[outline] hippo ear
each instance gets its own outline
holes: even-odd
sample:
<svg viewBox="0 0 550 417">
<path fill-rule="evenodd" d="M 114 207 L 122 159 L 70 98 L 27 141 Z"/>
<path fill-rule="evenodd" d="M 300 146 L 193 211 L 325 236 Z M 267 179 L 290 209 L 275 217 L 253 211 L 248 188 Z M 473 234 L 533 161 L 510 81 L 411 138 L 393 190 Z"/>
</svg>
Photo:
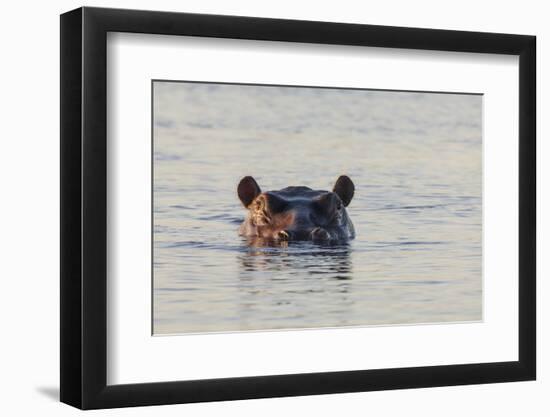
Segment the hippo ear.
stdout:
<svg viewBox="0 0 550 417">
<path fill-rule="evenodd" d="M 242 178 L 238 185 L 237 191 L 239 198 L 245 207 L 248 207 L 252 202 L 261 192 L 260 188 L 252 176 L 247 176 Z"/>
<path fill-rule="evenodd" d="M 339 196 L 345 206 L 348 206 L 352 199 L 354 195 L 354 191 L 355 187 L 351 179 L 345 175 L 341 175 L 337 180 L 334 186 L 333 191 L 335 193 Z"/>
</svg>

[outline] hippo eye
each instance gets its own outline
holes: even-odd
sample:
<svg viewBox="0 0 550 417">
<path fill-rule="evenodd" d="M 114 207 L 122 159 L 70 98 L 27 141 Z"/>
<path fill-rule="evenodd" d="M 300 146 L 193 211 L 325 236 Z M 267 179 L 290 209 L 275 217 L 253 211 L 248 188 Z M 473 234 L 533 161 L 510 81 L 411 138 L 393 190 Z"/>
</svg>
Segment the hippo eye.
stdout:
<svg viewBox="0 0 550 417">
<path fill-rule="evenodd" d="M 258 226 L 264 226 L 270 223 L 271 219 L 266 209 L 266 201 L 264 196 L 259 196 L 254 202 L 251 206 L 252 212 L 253 223 Z"/>
<path fill-rule="evenodd" d="M 333 193 L 328 193 L 319 197 L 316 201 L 316 205 L 321 212 L 327 214 L 333 213 L 335 210 L 339 210 L 338 205 L 341 205 L 341 203 Z"/>
<path fill-rule="evenodd" d="M 254 209 L 258 210 L 262 210 L 265 206 L 265 202 L 264 198 L 260 197 L 261 198 L 257 198 L 254 203 Z"/>
<path fill-rule="evenodd" d="M 280 213 L 286 210 L 288 205 L 288 201 L 287 201 L 283 198 L 273 193 L 268 193 L 266 194 L 267 202 L 267 207 L 272 214 Z"/>
</svg>

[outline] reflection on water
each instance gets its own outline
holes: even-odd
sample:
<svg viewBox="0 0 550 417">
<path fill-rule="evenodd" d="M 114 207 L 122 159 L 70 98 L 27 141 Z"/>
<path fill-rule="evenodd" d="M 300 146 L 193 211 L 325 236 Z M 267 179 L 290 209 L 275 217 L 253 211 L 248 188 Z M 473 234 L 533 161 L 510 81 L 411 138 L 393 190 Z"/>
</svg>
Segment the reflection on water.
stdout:
<svg viewBox="0 0 550 417">
<path fill-rule="evenodd" d="M 481 96 L 463 95 L 262 87 L 156 82 L 154 89 L 154 249 L 153 312 L 154 334 L 304 328 L 481 320 Z M 253 175 L 264 190 L 277 189 L 290 185 L 306 185 L 316 189 L 330 189 L 336 178 L 343 173 L 350 175 L 356 186 L 356 194 L 348 209 L 358 237 L 349 243 L 315 244 L 308 242 L 280 242 L 242 238 L 236 233 L 245 213 L 236 195 L 236 185 L 243 175 Z"/>
<path fill-rule="evenodd" d="M 348 318 L 352 312 L 353 301 L 348 295 L 352 287 L 353 274 L 350 256 L 350 248 L 348 244 L 322 246 L 307 242 L 288 243 L 262 240 L 247 241 L 251 248 L 237 257 L 240 263 L 238 276 L 241 295 L 242 317 L 251 317 L 252 324 L 256 314 L 272 310 L 273 314 L 268 318 L 269 328 L 305 327 L 303 323 L 308 323 L 309 327 L 326 326 L 327 307 L 336 320 L 331 325 L 346 325 Z M 267 295 L 272 306 L 263 305 Z M 277 314 L 277 310 L 285 312 L 281 315 Z M 296 323 L 293 327 L 290 323 Z"/>
<path fill-rule="evenodd" d="M 290 242 L 290 249 L 288 241 L 276 241 L 257 238 L 247 240 L 250 250 L 238 257 L 241 261 L 243 276 L 248 272 L 275 271 L 302 270 L 308 274 L 325 274 L 332 279 L 351 279 L 350 247 L 347 243 L 337 244 L 323 244 L 308 242 Z"/>
</svg>

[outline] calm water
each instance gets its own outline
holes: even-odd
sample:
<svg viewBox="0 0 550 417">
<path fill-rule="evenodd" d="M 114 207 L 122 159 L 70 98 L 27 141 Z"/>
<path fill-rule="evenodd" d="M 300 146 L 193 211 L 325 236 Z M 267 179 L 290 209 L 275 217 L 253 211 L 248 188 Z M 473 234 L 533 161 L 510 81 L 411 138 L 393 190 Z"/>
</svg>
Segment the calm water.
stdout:
<svg viewBox="0 0 550 417">
<path fill-rule="evenodd" d="M 153 318 L 155 334 L 442 322 L 480 320 L 482 316 L 481 138 L 482 96 L 463 95 L 155 82 L 154 87 L 154 270 Z M 358 237 L 348 244 L 335 246 L 294 243 L 278 246 L 249 246 L 236 232 L 245 212 L 236 194 L 237 183 L 244 175 L 253 175 L 264 191 L 292 185 L 305 185 L 317 189 L 331 189 L 339 174 L 348 174 L 356 185 L 356 194 L 348 209 Z"/>
</svg>

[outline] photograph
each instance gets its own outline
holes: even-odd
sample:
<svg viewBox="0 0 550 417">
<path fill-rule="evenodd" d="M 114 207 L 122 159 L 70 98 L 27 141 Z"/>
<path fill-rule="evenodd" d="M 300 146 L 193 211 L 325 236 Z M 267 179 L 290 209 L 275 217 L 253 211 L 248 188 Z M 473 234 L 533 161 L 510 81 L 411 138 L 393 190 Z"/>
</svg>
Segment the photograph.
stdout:
<svg viewBox="0 0 550 417">
<path fill-rule="evenodd" d="M 38 287 L 7 273 L 8 281 L 24 283 L 14 295 L 31 295 L 29 310 L 18 296 L 8 309 L 20 318 L 12 321 L 15 347 L 43 345 L 32 367 L 15 366 L 8 374 L 35 392 L 12 395 L 10 408 L 44 409 L 47 400 L 69 414 L 92 409 L 104 414 L 126 406 L 144 415 L 210 409 L 225 415 L 296 414 L 296 409 L 330 416 L 345 409 L 434 416 L 452 402 L 456 416 L 487 413 L 536 415 L 544 402 L 537 348 L 546 333 L 540 331 L 538 288 L 541 186 L 538 123 L 540 38 L 550 33 L 541 13 L 533 15 L 528 7 L 505 10 L 496 23 L 493 8 L 460 8 L 450 13 L 425 13 L 415 4 L 408 14 L 336 6 L 330 11 L 292 4 L 288 10 L 257 11 L 225 3 L 210 7 L 172 8 L 63 6 L 55 32 L 45 10 L 34 20 L 43 37 L 29 31 L 27 46 L 14 44 L 22 63 L 15 70 L 36 69 L 36 45 L 49 37 L 58 49 L 43 75 L 57 81 L 36 83 L 36 99 L 50 102 L 32 118 L 18 82 L 9 103 L 22 110 L 22 123 L 11 123 L 20 152 L 8 152 L 9 178 L 28 175 L 28 185 L 15 187 L 25 199 L 5 205 L 25 214 L 7 238 L 43 237 L 36 261 L 28 262 L 32 240 L 18 243 L 23 255 L 14 267 L 33 266 Z M 37 160 L 57 171 L 58 190 L 36 185 L 44 179 Z M 42 133 L 24 132 L 27 127 L 41 132 L 49 125 L 59 130 L 58 146 L 51 146 Z M 58 270 L 58 286 L 42 279 L 46 256 Z M 29 235 L 15 230 L 38 218 L 36 230 Z M 58 256 L 53 253 L 52 238 L 59 238 Z M 50 211 L 42 194 L 51 193 Z M 58 232 L 39 230 L 59 224 Z M 21 164 L 20 155 L 35 161 Z"/>
<path fill-rule="evenodd" d="M 359 326 L 424 325 L 479 322 L 483 320 L 482 186 L 483 94 L 463 92 L 401 91 L 335 87 L 245 84 L 154 79 L 152 85 L 152 334 L 157 336 L 202 333 L 317 329 Z"/>
</svg>

